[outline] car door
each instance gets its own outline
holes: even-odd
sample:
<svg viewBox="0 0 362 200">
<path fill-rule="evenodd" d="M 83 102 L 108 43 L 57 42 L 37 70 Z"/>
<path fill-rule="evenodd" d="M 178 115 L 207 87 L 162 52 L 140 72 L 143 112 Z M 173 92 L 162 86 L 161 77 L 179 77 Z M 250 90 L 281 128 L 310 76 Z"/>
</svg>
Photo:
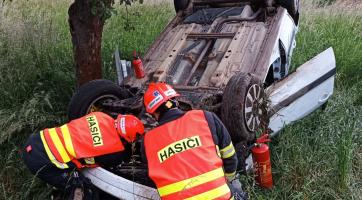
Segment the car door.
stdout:
<svg viewBox="0 0 362 200">
<path fill-rule="evenodd" d="M 336 70 L 336 65 L 334 53 L 332 48 L 329 48 L 298 68 L 296 71 L 290 74 L 282 80 L 273 84 L 267 88 L 267 93 L 269 97 L 269 118 L 270 116 L 269 128 L 273 131 L 272 136 L 276 134 L 286 125 L 303 118 L 314 111 L 321 106 L 326 103 L 333 93 Z"/>
</svg>

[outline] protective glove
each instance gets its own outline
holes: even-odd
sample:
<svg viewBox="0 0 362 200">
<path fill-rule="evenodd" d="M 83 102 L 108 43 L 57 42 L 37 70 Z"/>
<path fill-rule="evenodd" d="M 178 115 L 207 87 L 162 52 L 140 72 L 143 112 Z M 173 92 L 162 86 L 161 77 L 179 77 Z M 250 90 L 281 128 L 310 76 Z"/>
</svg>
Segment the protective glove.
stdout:
<svg viewBox="0 0 362 200">
<path fill-rule="evenodd" d="M 248 200 L 249 198 L 248 199 L 248 194 L 245 192 L 241 193 L 235 193 L 233 194 L 234 198 L 234 200 Z"/>
<path fill-rule="evenodd" d="M 245 193 L 242 189 L 242 185 L 239 179 L 237 178 L 235 178 L 235 179 L 229 182 L 229 184 L 231 188 L 232 195 L 233 195 L 235 200 L 248 200 L 248 195 L 246 191 Z"/>
<path fill-rule="evenodd" d="M 241 191 L 242 185 L 239 179 L 233 179 L 230 183 L 233 188 L 238 191 Z"/>
<path fill-rule="evenodd" d="M 69 185 L 66 190 L 68 191 L 67 193 L 69 194 L 67 199 L 72 200 L 99 200 L 99 192 L 97 188 L 91 183 L 90 179 L 89 179 L 76 170 L 69 176 L 71 176 L 70 178 Z"/>
</svg>

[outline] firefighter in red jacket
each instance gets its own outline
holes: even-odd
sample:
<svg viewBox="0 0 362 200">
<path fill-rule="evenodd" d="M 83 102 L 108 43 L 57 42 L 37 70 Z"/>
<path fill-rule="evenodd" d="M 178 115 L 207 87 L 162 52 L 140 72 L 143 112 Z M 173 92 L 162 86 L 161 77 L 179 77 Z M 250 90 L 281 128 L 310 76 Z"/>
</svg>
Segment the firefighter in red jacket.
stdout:
<svg viewBox="0 0 362 200">
<path fill-rule="evenodd" d="M 133 115 L 119 115 L 116 120 L 108 115 L 101 112 L 93 112 L 81 118 L 71 121 L 63 126 L 52 128 L 48 128 L 30 136 L 26 144 L 23 153 L 23 160 L 32 173 L 44 181 L 55 187 L 67 191 L 73 179 L 79 179 L 80 174 L 73 172 L 86 167 L 109 166 L 114 166 L 119 164 L 125 159 L 130 157 L 129 149 L 127 144 L 133 142 L 136 138 L 137 134 L 144 134 L 144 127 L 141 121 Z"/>
<path fill-rule="evenodd" d="M 178 109 L 178 103 L 174 98 L 180 95 L 170 86 L 164 83 L 151 83 L 144 95 L 144 102 L 147 112 L 153 115 L 160 125 L 145 135 L 144 142 L 149 171 L 149 175 L 157 187 L 160 197 L 164 200 L 187 199 L 234 199 L 247 199 L 246 195 L 241 190 L 241 184 L 235 177 L 237 166 L 237 159 L 234 148 L 227 130 L 219 118 L 213 113 L 199 110 L 195 110 L 184 112 Z"/>
</svg>

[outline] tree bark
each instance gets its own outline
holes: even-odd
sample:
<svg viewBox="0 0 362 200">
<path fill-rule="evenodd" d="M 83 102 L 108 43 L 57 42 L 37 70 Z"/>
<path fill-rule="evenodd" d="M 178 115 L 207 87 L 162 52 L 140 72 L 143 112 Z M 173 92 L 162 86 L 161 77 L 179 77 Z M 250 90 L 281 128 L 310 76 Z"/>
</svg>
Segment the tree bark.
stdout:
<svg viewBox="0 0 362 200">
<path fill-rule="evenodd" d="M 75 0 L 68 10 L 70 31 L 72 39 L 73 49 L 74 55 L 77 87 L 92 80 L 102 78 L 101 44 L 102 38 L 102 34 L 104 23 L 100 16 L 99 10 L 95 13 L 92 14 L 91 9 L 91 0 Z"/>
</svg>

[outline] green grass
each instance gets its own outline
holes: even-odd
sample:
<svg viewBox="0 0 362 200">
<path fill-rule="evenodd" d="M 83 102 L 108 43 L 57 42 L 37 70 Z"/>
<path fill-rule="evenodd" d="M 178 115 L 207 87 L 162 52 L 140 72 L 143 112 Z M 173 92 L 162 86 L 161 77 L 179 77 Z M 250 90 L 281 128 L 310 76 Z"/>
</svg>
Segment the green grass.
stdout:
<svg viewBox="0 0 362 200">
<path fill-rule="evenodd" d="M 130 60 L 132 59 L 133 51 L 134 50 L 143 54 L 162 30 L 174 14 L 173 8 L 171 8 L 169 4 L 162 4 L 160 5 L 150 5 L 148 6 L 144 5 L 140 6 L 140 5 L 133 6 L 129 8 L 129 16 L 127 20 L 124 6 L 118 6 L 117 8 L 118 14 L 112 17 L 106 24 L 103 37 L 102 52 L 104 63 L 105 77 L 114 79 L 116 74 L 114 70 L 115 69 L 113 56 L 114 50 L 118 47 L 121 53 L 121 57 Z M 126 22 L 131 24 L 132 29 L 125 27 Z"/>
<path fill-rule="evenodd" d="M 360 108 L 352 107 L 354 95 L 350 93 L 356 93 L 361 89 L 354 88 L 349 91 L 336 91 L 328 106 L 325 110 L 320 110 L 310 116 L 302 121 L 286 128 L 271 144 L 273 167 L 273 174 L 275 186 L 274 190 L 270 191 L 263 191 L 253 188 L 249 188 L 254 194 L 257 199 L 324 199 L 358 199 L 361 194 L 361 151 L 360 147 L 361 143 L 361 120 L 362 112 Z"/>
<path fill-rule="evenodd" d="M 325 110 L 319 110 L 296 124 L 289 126 L 271 143 L 273 168 L 274 189 L 269 191 L 258 188 L 250 176 L 246 185 L 252 199 L 359 199 L 362 195 L 362 138 L 362 19 L 361 15 L 342 15 L 337 13 L 327 14 L 316 12 L 311 14 L 304 13 L 297 39 L 297 46 L 293 58 L 293 69 L 330 46 L 334 48 L 337 61 L 337 75 L 335 93 Z M 25 2 L 18 0 L 0 4 L 0 180 L 0 199 L 44 199 L 50 194 L 47 186 L 29 173 L 21 161 L 18 151 L 29 134 L 40 129 L 65 122 L 67 106 L 74 89 L 73 58 L 67 20 L 67 9 L 69 5 L 67 1 L 51 2 L 43 0 L 30 0 Z M 123 58 L 130 58 L 133 48 L 143 53 L 174 14 L 172 6 L 165 5 L 137 5 L 131 8 L 131 13 L 129 17 L 135 29 L 130 31 L 125 31 L 125 9 L 121 6 L 117 7 L 118 15 L 112 17 L 105 26 L 102 53 L 105 78 L 115 79 L 113 52 L 119 46 Z"/>
<path fill-rule="evenodd" d="M 30 133 L 65 122 L 67 106 L 73 92 L 75 83 L 74 74 L 72 49 L 67 20 L 67 10 L 69 5 L 67 1 L 54 2 L 35 0 L 27 1 L 13 1 L 0 4 L 0 135 L 0 199 L 43 199 L 50 193 L 46 185 L 31 175 L 25 167 L 20 158 L 18 151 L 21 147 Z M 130 9 L 131 14 L 129 18 L 136 28 L 134 31 L 125 31 L 124 26 L 126 20 L 124 7 L 118 6 L 119 14 L 112 17 L 107 23 L 105 27 L 102 47 L 103 63 L 106 78 L 115 79 L 113 52 L 118 45 L 123 54 L 123 58 L 130 58 L 134 48 L 143 53 L 147 47 L 159 33 L 174 13 L 167 4 L 164 9 L 159 10 L 155 7 L 149 7 L 137 5 Z M 140 15 L 137 18 L 134 14 Z"/>
</svg>

